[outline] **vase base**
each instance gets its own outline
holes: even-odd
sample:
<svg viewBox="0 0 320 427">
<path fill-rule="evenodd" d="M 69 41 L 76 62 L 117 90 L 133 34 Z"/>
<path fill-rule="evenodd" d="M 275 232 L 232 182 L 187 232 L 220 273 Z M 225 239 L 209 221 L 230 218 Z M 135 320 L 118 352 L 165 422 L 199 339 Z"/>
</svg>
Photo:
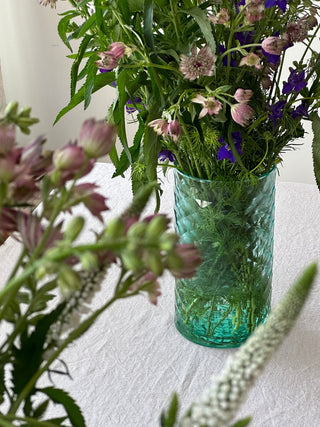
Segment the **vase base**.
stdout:
<svg viewBox="0 0 320 427">
<path fill-rule="evenodd" d="M 190 325 L 186 325 L 178 319 L 176 317 L 175 322 L 176 328 L 183 337 L 196 344 L 208 347 L 215 348 L 236 348 L 240 346 L 250 335 L 247 331 L 242 333 L 237 333 L 233 336 L 220 336 L 208 337 L 204 335 L 197 333 L 200 331 L 192 330 L 190 329 Z"/>
</svg>

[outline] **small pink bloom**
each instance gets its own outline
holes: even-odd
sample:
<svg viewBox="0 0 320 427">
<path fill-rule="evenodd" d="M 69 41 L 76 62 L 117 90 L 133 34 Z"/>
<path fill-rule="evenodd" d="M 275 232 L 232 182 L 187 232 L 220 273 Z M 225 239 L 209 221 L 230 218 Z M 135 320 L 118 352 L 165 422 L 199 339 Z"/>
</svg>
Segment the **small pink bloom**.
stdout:
<svg viewBox="0 0 320 427">
<path fill-rule="evenodd" d="M 138 280 L 131 285 L 129 290 L 132 292 L 139 290 L 147 292 L 149 301 L 154 305 L 157 305 L 157 300 L 160 295 L 161 295 L 160 286 L 159 282 L 157 280 L 157 276 L 155 276 L 152 272 L 148 272 Z"/>
<path fill-rule="evenodd" d="M 10 126 L 0 126 L 0 155 L 4 155 L 11 151 L 14 146 L 16 145 L 15 140 L 15 131 L 14 127 Z"/>
<path fill-rule="evenodd" d="M 125 54 L 127 46 L 124 43 L 120 42 L 113 42 L 109 47 L 109 52 L 113 55 L 118 59 L 122 58 Z"/>
<path fill-rule="evenodd" d="M 176 248 L 176 253 L 181 259 L 181 267 L 176 269 L 170 269 L 171 273 L 177 278 L 191 278 L 196 272 L 197 267 L 201 264 L 202 260 L 199 251 L 193 244 L 189 244 L 185 243 L 186 244 L 178 244 Z"/>
<path fill-rule="evenodd" d="M 196 46 L 194 46 L 191 51 L 191 55 L 187 56 L 183 54 L 181 55 L 180 66 L 180 70 L 186 79 L 190 80 L 194 80 L 200 76 L 212 76 L 215 63 L 216 59 L 211 50 L 208 46 L 201 48 L 199 52 Z"/>
<path fill-rule="evenodd" d="M 265 8 L 264 4 L 264 0 L 246 0 L 245 7 L 246 22 L 249 24 L 262 20 L 264 16 L 264 12 Z"/>
<path fill-rule="evenodd" d="M 87 156 L 91 158 L 98 158 L 103 156 L 109 153 L 111 149 L 115 142 L 116 136 L 116 130 L 115 126 L 110 125 L 103 120 L 96 121 L 95 119 L 87 119 L 83 124 L 80 133 L 79 144 L 83 149 Z"/>
<path fill-rule="evenodd" d="M 106 204 L 106 198 L 100 194 L 94 191 L 98 187 L 94 184 L 88 183 L 83 183 L 75 186 L 73 195 L 74 199 L 71 204 L 77 204 L 81 202 L 85 205 L 88 210 L 101 221 L 103 221 L 103 217 L 102 217 L 101 213 L 109 209 Z"/>
<path fill-rule="evenodd" d="M 244 127 L 247 126 L 251 118 L 253 118 L 255 114 L 254 110 L 247 104 L 245 103 L 238 103 L 231 106 L 231 115 L 234 121 L 240 125 Z"/>
<path fill-rule="evenodd" d="M 182 132 L 181 127 L 178 121 L 176 120 L 174 120 L 170 122 L 168 126 L 168 133 L 171 138 L 174 142 L 176 142 L 178 141 L 180 137 Z"/>
<path fill-rule="evenodd" d="M 158 135 L 163 136 L 167 136 L 168 134 L 168 121 L 164 119 L 157 119 L 148 123 L 148 126 L 152 127 L 153 129 Z"/>
<path fill-rule="evenodd" d="M 287 25 L 285 33 L 283 34 L 283 38 L 289 42 L 289 43 L 300 42 L 307 38 L 308 34 L 308 32 L 305 28 L 301 27 L 299 23 L 294 23 L 292 22 Z"/>
<path fill-rule="evenodd" d="M 227 26 L 229 26 L 230 22 L 230 16 L 226 8 L 221 8 L 217 15 L 209 17 L 209 21 L 213 22 L 215 24 L 221 24 Z"/>
<path fill-rule="evenodd" d="M 249 66 L 253 66 L 260 71 L 261 67 L 260 61 L 261 61 L 260 57 L 256 54 L 252 52 L 247 55 L 240 60 L 239 66 L 243 66 L 245 65 Z"/>
<path fill-rule="evenodd" d="M 241 103 L 245 103 L 249 102 L 253 94 L 253 91 L 249 89 L 246 90 L 241 88 L 238 88 L 235 93 L 234 95 L 234 99 L 238 102 Z"/>
<path fill-rule="evenodd" d="M 84 152 L 83 148 L 75 144 L 70 143 L 62 148 L 55 151 L 53 155 L 53 162 L 55 167 L 59 170 L 65 170 L 70 172 L 73 171 L 77 171 L 84 164 L 85 158 Z"/>
<path fill-rule="evenodd" d="M 273 55 L 280 55 L 284 48 L 288 46 L 288 41 L 284 39 L 280 39 L 279 37 L 269 37 L 262 41 L 262 47 L 264 50 L 266 52 Z"/>
<path fill-rule="evenodd" d="M 96 64 L 98 68 L 103 69 L 101 70 L 111 71 L 117 67 L 118 65 L 118 58 L 113 54 L 109 51 L 104 51 L 102 52 L 98 52 L 97 54 L 100 58 L 100 60 L 95 61 L 95 65 Z"/>
<path fill-rule="evenodd" d="M 191 99 L 192 102 L 197 103 L 203 105 L 203 107 L 199 115 L 199 118 L 202 118 L 207 114 L 211 115 L 218 114 L 222 108 L 222 103 L 217 100 L 213 97 L 209 96 L 208 98 L 203 97 L 201 94 L 197 94 L 195 98 Z"/>
</svg>

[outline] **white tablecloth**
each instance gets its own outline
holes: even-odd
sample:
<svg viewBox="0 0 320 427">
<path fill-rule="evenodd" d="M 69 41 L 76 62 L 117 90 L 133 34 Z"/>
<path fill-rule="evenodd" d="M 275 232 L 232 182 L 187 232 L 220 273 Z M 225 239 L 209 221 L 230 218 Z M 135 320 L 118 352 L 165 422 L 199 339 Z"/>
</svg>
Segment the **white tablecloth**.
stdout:
<svg viewBox="0 0 320 427">
<path fill-rule="evenodd" d="M 180 397 L 182 415 L 196 397 L 208 386 L 212 375 L 220 371 L 226 360 L 237 349 L 217 349 L 203 347 L 188 341 L 178 333 L 173 324 L 174 282 L 172 277 L 167 276 L 162 279 L 162 294 L 156 307 L 152 305 L 142 296 L 118 302 L 105 312 L 92 329 L 63 353 L 63 360 L 68 364 L 73 381 L 66 377 L 55 377 L 55 386 L 68 390 L 81 407 L 89 427 L 159 427 L 159 416 L 162 410 L 167 407 L 172 393 L 176 391 Z M 294 329 L 268 365 L 243 406 L 239 416 L 253 415 L 252 427 L 320 427 L 320 327 L 319 320 L 320 296 L 319 277 L 311 295 Z M 315 185 L 277 182 L 274 259 L 273 304 L 282 296 L 302 269 L 312 261 L 320 259 L 320 196 Z M 110 209 L 105 218 L 111 217 L 121 212 L 131 199 L 129 177 L 112 179 L 113 166 L 109 164 L 98 164 L 90 175 L 90 180 L 98 184 L 107 196 Z M 163 180 L 162 212 L 173 215 L 173 181 L 171 171 Z M 16 251 L 14 242 L 10 239 L 0 250 L 3 279 L 6 275 Z M 108 295 L 114 284 L 115 272 L 111 272 L 99 297 L 100 301 Z M 95 228 L 98 223 L 91 221 L 88 228 Z M 149 206 L 148 214 L 154 209 Z"/>
</svg>

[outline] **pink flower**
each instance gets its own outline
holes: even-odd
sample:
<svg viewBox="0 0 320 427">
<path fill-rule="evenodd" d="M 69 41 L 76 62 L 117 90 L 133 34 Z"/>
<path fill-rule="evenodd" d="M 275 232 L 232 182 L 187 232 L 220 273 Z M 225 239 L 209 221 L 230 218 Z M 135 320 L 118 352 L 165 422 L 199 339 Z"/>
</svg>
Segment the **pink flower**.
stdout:
<svg viewBox="0 0 320 427">
<path fill-rule="evenodd" d="M 147 292 L 149 301 L 154 305 L 157 305 L 157 300 L 160 295 L 161 295 L 160 286 L 159 282 L 157 280 L 157 276 L 155 276 L 152 272 L 148 272 L 138 280 L 131 285 L 129 291 L 134 292 L 138 290 L 145 291 Z"/>
<path fill-rule="evenodd" d="M 100 60 L 95 61 L 95 65 L 96 64 L 98 68 L 103 69 L 101 70 L 111 71 L 117 67 L 118 65 L 118 58 L 113 54 L 109 51 L 104 51 L 102 52 L 98 52 L 97 54 L 100 58 Z"/>
<path fill-rule="evenodd" d="M 215 63 L 216 59 L 211 50 L 208 46 L 201 48 L 199 52 L 196 46 L 194 46 L 191 51 L 191 55 L 187 56 L 183 54 L 181 55 L 180 64 L 180 70 L 186 79 L 190 80 L 194 80 L 200 76 L 212 76 Z"/>
<path fill-rule="evenodd" d="M 15 131 L 14 127 L 10 126 L 0 126 L 0 155 L 4 155 L 11 151 L 16 144 L 15 141 Z"/>
<path fill-rule="evenodd" d="M 178 121 L 176 120 L 174 120 L 170 122 L 168 126 L 168 133 L 171 138 L 174 142 L 176 142 L 178 141 L 180 137 L 182 132 L 181 127 Z"/>
<path fill-rule="evenodd" d="M 96 121 L 95 119 L 87 119 L 83 124 L 80 133 L 79 144 L 83 149 L 86 154 L 89 158 L 98 158 L 103 156 L 109 153 L 111 149 L 115 142 L 116 136 L 116 130 L 115 126 L 110 125 L 103 120 Z"/>
<path fill-rule="evenodd" d="M 261 68 L 261 66 L 260 61 L 261 61 L 260 57 L 256 54 L 252 52 L 247 55 L 240 60 L 239 66 L 245 66 L 243 65 L 253 66 L 257 69 L 260 70 Z"/>
<path fill-rule="evenodd" d="M 274 55 L 280 55 L 283 49 L 289 45 L 288 41 L 284 39 L 280 39 L 279 37 L 269 37 L 264 40 L 263 39 L 262 46 L 263 50 L 268 53 Z"/>
<path fill-rule="evenodd" d="M 264 0 L 246 0 L 245 5 L 245 10 L 246 20 L 248 24 L 259 21 L 264 18 L 264 11 L 265 9 Z"/>
<path fill-rule="evenodd" d="M 91 213 L 93 215 L 97 217 L 100 221 L 104 221 L 101 213 L 109 209 L 106 204 L 106 198 L 100 194 L 94 191 L 98 187 L 94 184 L 88 183 L 84 183 L 78 185 L 74 187 L 74 191 L 73 195 L 74 199 L 71 203 L 73 204 L 77 204 L 81 201 Z"/>
<path fill-rule="evenodd" d="M 72 171 L 76 171 L 83 165 L 85 161 L 85 157 L 83 148 L 73 143 L 69 143 L 64 147 L 55 151 L 53 155 L 53 162 L 56 169 L 61 170 L 65 170 L 70 172 Z"/>
<path fill-rule="evenodd" d="M 197 267 L 201 264 L 202 260 L 201 255 L 200 257 L 199 251 L 193 244 L 189 244 L 185 243 L 186 244 L 178 244 L 175 251 L 179 259 L 180 257 L 180 266 L 176 267 L 170 268 L 171 273 L 177 278 L 191 278 L 195 274 Z"/>
<path fill-rule="evenodd" d="M 253 91 L 249 89 L 246 90 L 241 88 L 238 88 L 235 93 L 234 95 L 234 99 L 238 102 L 241 103 L 245 103 L 249 102 L 253 94 Z"/>
<path fill-rule="evenodd" d="M 168 134 L 168 121 L 165 119 L 157 119 L 148 123 L 148 126 L 152 127 L 153 129 L 158 135 L 163 136 L 167 136 Z"/>
<path fill-rule="evenodd" d="M 127 47 L 124 43 L 120 42 L 113 42 L 109 47 L 109 51 L 115 58 L 119 59 L 123 57 L 125 55 Z"/>
<path fill-rule="evenodd" d="M 214 97 L 210 96 L 207 98 L 203 97 L 201 94 L 197 94 L 195 98 L 191 99 L 192 102 L 197 103 L 203 105 L 203 107 L 199 115 L 199 118 L 202 118 L 207 114 L 211 115 L 218 114 L 222 108 L 222 103 L 215 99 Z"/>
<path fill-rule="evenodd" d="M 242 102 L 243 103 L 239 103 L 232 105 L 231 110 L 231 115 L 234 121 L 240 125 L 244 127 L 247 126 L 251 118 L 254 117 L 255 113 L 253 109 L 247 104 Z"/>
<path fill-rule="evenodd" d="M 226 8 L 221 8 L 217 15 L 209 17 L 209 21 L 213 22 L 215 24 L 221 24 L 227 26 L 229 26 L 230 22 L 230 16 Z"/>
</svg>

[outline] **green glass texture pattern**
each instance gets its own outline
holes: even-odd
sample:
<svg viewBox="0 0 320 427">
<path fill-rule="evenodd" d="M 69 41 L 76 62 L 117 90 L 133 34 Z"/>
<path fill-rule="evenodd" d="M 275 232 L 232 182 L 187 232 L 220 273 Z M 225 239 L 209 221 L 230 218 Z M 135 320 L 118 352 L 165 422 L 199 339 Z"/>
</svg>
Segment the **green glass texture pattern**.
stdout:
<svg viewBox="0 0 320 427">
<path fill-rule="evenodd" d="M 208 181 L 190 177 L 176 170 L 174 195 L 175 199 L 175 227 L 182 243 L 193 243 L 201 250 L 203 261 L 193 279 L 176 279 L 175 294 L 175 325 L 182 335 L 193 342 L 210 347 L 237 347 L 251 334 L 258 324 L 264 322 L 270 310 L 273 253 L 275 186 L 276 167 L 259 178 L 239 181 Z"/>
</svg>

